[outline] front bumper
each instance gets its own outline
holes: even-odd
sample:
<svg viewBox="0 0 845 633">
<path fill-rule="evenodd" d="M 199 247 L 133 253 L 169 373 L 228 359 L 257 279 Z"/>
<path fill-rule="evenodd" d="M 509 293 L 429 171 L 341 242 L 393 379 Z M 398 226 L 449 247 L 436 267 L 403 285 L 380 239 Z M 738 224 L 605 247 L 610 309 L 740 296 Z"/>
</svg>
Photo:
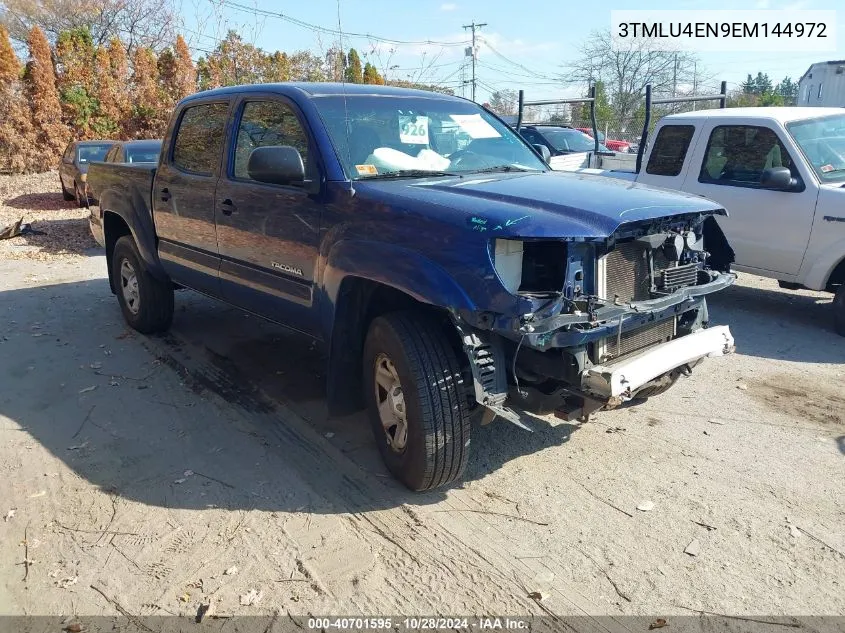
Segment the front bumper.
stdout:
<svg viewBox="0 0 845 633">
<path fill-rule="evenodd" d="M 711 328 L 703 329 L 651 348 L 644 352 L 612 364 L 594 366 L 585 370 L 582 374 L 582 391 L 607 399 L 614 398 L 629 399 L 645 384 L 673 370 L 696 362 L 706 357 L 719 356 L 733 352 L 735 348 L 734 339 L 728 326 L 719 326 Z"/>
</svg>

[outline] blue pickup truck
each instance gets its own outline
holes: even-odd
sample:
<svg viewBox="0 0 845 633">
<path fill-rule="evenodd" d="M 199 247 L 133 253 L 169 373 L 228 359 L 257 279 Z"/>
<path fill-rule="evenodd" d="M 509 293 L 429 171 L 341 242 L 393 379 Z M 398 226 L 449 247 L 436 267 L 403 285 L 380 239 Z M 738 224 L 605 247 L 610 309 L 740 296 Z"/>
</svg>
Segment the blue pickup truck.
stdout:
<svg viewBox="0 0 845 633">
<path fill-rule="evenodd" d="M 174 288 L 190 288 L 313 337 L 328 357 L 327 399 L 335 415 L 367 407 L 379 449 L 390 471 L 412 490 L 426 490 L 458 479 L 467 463 L 472 425 L 500 418 L 526 428 L 526 412 L 580 420 L 596 411 L 663 392 L 705 358 L 733 351 L 733 338 L 727 326 L 708 327 L 706 296 L 732 284 L 732 252 L 713 217 L 726 211 L 707 199 L 589 175 L 551 172 L 542 154 L 491 113 L 467 100 L 428 92 L 368 85 L 295 83 L 231 87 L 199 93 L 178 103 L 164 141 L 159 166 L 92 163 L 88 180 L 100 203 L 91 213 L 91 231 L 105 247 L 111 288 L 129 325 L 144 334 L 167 330 L 174 314 Z"/>
</svg>

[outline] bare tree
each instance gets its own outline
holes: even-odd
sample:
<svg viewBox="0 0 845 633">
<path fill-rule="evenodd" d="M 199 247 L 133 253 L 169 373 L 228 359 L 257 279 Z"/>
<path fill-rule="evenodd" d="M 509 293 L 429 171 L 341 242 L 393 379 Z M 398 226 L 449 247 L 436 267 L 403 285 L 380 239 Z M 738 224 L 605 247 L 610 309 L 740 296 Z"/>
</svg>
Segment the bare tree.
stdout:
<svg viewBox="0 0 845 633">
<path fill-rule="evenodd" d="M 84 28 L 89 30 L 95 47 L 105 46 L 112 38 L 120 38 L 125 44 L 130 56 L 137 47 L 150 47 L 159 50 L 171 44 L 175 37 L 177 23 L 175 0 L 3 0 L 0 4 L 0 22 L 6 26 L 12 39 L 24 43 L 33 26 L 41 28 L 51 42 L 55 42 L 60 32 Z"/>
<path fill-rule="evenodd" d="M 641 106 L 646 84 L 651 84 L 654 93 L 666 96 L 688 92 L 687 87 L 696 83 L 696 73 L 700 73 L 702 66 L 695 56 L 691 53 L 662 49 L 644 42 L 614 49 L 610 31 L 594 31 L 581 47 L 579 58 L 568 67 L 567 78 L 581 81 L 589 85 L 601 80 L 606 87 L 615 117 L 620 121 L 630 120 Z"/>
<path fill-rule="evenodd" d="M 489 103 L 490 109 L 500 115 L 512 115 L 517 113 L 518 107 L 518 95 L 517 91 L 509 89 L 504 89 L 492 93 Z"/>
</svg>

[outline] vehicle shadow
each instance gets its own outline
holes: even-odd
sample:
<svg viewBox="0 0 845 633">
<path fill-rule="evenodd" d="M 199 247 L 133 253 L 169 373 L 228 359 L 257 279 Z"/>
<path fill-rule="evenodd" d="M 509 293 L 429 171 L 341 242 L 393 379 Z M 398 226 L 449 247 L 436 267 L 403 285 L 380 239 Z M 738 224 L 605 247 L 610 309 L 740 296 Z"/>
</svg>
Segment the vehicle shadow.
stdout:
<svg viewBox="0 0 845 633">
<path fill-rule="evenodd" d="M 47 254 L 101 255 L 102 251 L 98 250 L 98 245 L 92 237 L 87 218 L 55 219 L 45 219 L 29 220 L 24 214 L 24 223 L 29 223 L 34 232 L 10 238 L 10 242 L 30 247 Z"/>
<path fill-rule="evenodd" d="M 33 192 L 19 195 L 15 197 L 3 201 L 4 205 L 11 208 L 26 210 L 49 211 L 62 210 L 76 207 L 76 201 L 65 201 L 60 191 L 48 191 L 44 192 Z"/>
<path fill-rule="evenodd" d="M 170 333 L 149 338 L 127 330 L 105 279 L 0 292 L 8 327 L 0 338 L 0 414 L 19 426 L 81 478 L 104 490 L 147 505 L 192 509 L 215 508 L 296 511 L 306 503 L 312 512 L 355 512 L 442 501 L 449 489 L 412 493 L 390 477 L 381 462 L 366 415 L 360 413 L 342 418 L 329 418 L 325 402 L 324 361 L 309 342 L 277 326 L 187 291 L 177 293 L 177 313 Z M 479 480 L 515 458 L 566 442 L 577 426 L 536 421 L 533 434 L 501 421 L 474 429 L 472 456 L 463 481 Z"/>
<path fill-rule="evenodd" d="M 832 297 L 824 294 L 734 285 L 726 290 L 708 296 L 711 324 L 729 324 L 736 341 L 738 353 L 776 360 L 837 364 L 845 361 L 845 338 L 838 336 L 833 328 L 833 317 L 830 304 Z"/>
</svg>

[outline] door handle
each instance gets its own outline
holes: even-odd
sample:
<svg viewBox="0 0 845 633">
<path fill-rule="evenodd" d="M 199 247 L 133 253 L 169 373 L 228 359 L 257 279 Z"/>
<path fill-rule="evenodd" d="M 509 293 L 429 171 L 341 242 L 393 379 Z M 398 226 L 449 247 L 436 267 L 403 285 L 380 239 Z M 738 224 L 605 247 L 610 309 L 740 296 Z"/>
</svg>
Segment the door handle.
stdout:
<svg viewBox="0 0 845 633">
<path fill-rule="evenodd" d="M 223 214 L 228 216 L 238 209 L 234 204 L 231 199 L 226 199 L 221 202 L 220 209 Z"/>
<path fill-rule="evenodd" d="M 166 202 L 170 201 L 171 197 L 171 195 L 168 189 L 169 188 L 165 188 L 161 190 L 161 201 Z"/>
</svg>

